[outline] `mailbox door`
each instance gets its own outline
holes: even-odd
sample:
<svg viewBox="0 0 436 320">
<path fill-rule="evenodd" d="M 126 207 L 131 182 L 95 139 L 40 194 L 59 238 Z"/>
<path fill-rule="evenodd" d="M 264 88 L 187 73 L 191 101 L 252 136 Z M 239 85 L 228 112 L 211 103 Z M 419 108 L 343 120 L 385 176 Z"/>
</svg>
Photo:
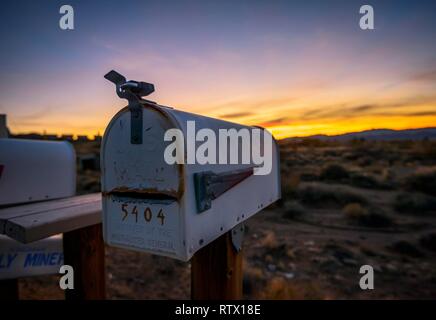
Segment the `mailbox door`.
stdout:
<svg viewBox="0 0 436 320">
<path fill-rule="evenodd" d="M 167 129 L 175 127 L 172 119 L 160 108 L 143 108 L 143 135 L 141 144 L 131 144 L 131 115 L 129 109 L 124 109 L 117 114 L 108 126 L 103 139 L 102 150 L 102 186 L 104 215 L 103 217 L 105 241 L 111 245 L 135 250 L 139 250 L 172 257 L 184 260 L 182 215 L 183 191 L 183 167 L 177 164 L 171 165 L 167 164 L 164 159 L 164 135 Z"/>
<path fill-rule="evenodd" d="M 126 196 L 108 195 L 104 200 L 105 210 L 107 214 L 105 218 L 105 239 L 107 243 L 111 245 L 135 250 L 144 251 L 166 256 L 183 259 L 181 251 L 180 242 L 181 237 L 180 230 L 180 214 L 179 205 L 177 200 L 137 198 Z"/>
</svg>

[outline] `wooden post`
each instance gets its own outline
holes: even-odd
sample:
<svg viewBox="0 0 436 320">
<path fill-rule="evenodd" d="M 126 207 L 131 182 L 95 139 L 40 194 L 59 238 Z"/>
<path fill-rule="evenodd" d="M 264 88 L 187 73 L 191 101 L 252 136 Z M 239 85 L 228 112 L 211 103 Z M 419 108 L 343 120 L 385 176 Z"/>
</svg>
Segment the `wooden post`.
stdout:
<svg viewBox="0 0 436 320">
<path fill-rule="evenodd" d="M 19 299 L 18 280 L 19 279 L 7 279 L 5 280 L 0 280 L 0 300 L 17 300 Z"/>
<path fill-rule="evenodd" d="M 238 253 L 233 246 L 231 239 L 231 233 L 228 232 L 198 251 L 193 257 L 191 263 L 191 298 L 195 300 L 217 300 L 222 299 L 227 300 L 242 299 L 242 250 Z"/>
<path fill-rule="evenodd" d="M 64 233 L 63 241 L 64 251 L 64 263 L 73 267 L 74 271 L 74 289 L 65 289 L 65 295 L 66 299 L 70 300 L 90 300 L 105 299 L 105 263 L 104 244 L 102 234 L 102 224 L 97 224 Z"/>
</svg>

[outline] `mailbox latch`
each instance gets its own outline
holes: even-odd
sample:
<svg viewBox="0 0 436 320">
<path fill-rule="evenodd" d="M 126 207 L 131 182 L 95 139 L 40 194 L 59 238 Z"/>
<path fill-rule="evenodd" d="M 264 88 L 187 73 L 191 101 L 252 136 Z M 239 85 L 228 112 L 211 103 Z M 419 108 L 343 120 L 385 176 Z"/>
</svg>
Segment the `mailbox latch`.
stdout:
<svg viewBox="0 0 436 320">
<path fill-rule="evenodd" d="M 155 89 L 153 84 L 144 82 L 140 82 L 131 80 L 127 81 L 125 77 L 117 72 L 113 70 L 104 75 L 105 78 L 115 84 L 117 94 L 120 98 L 127 99 L 129 104 L 128 104 L 131 114 L 131 144 L 142 144 L 142 129 L 143 124 L 142 111 L 143 107 L 140 101 L 143 101 L 142 97 L 151 94 Z"/>
<path fill-rule="evenodd" d="M 212 204 L 212 201 L 234 186 L 253 174 L 253 167 L 221 173 L 215 173 L 211 171 L 207 171 L 194 174 L 194 181 L 196 198 L 197 210 L 199 214 L 211 208 Z"/>
</svg>

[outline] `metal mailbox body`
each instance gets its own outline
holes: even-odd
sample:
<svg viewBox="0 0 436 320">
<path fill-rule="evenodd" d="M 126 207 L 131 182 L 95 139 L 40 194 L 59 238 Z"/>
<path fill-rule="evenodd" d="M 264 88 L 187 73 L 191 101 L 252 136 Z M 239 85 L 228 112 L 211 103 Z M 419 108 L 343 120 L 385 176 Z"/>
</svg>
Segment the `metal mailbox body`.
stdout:
<svg viewBox="0 0 436 320">
<path fill-rule="evenodd" d="M 0 235 L 0 280 L 42 275 L 59 273 L 59 269 L 63 264 L 63 248 L 62 235 L 56 235 L 28 244 L 23 244 L 12 239 L 6 236 Z"/>
<path fill-rule="evenodd" d="M 0 138 L 0 206 L 60 198 L 67 197 L 75 195 L 76 189 L 76 158 L 73 146 L 67 142 L 43 141 L 33 140 Z"/>
<path fill-rule="evenodd" d="M 195 189 L 194 177 L 196 173 L 211 171 L 215 173 L 228 172 L 237 169 L 250 168 L 250 164 L 185 164 L 167 164 L 164 159 L 164 151 L 170 142 L 164 140 L 166 129 L 179 128 L 187 139 L 187 121 L 195 121 L 196 130 L 208 128 L 216 132 L 220 129 L 228 129 L 255 128 L 180 111 L 144 101 L 142 113 L 142 144 L 131 144 L 131 113 L 127 107 L 119 111 L 109 123 L 103 138 L 101 154 L 103 209 L 103 227 L 104 239 L 109 245 L 152 253 L 187 261 L 198 250 L 275 201 L 280 198 L 279 154 L 277 145 L 273 138 L 272 149 L 272 172 L 266 175 L 250 175 L 212 201 L 212 206 L 203 212 L 198 212 Z M 184 141 L 185 161 L 188 141 Z"/>
</svg>

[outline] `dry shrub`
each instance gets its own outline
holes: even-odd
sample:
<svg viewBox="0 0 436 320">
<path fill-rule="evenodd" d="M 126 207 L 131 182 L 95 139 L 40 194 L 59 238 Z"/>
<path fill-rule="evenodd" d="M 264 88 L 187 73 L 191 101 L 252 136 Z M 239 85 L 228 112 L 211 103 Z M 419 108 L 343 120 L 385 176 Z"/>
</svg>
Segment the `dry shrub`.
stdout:
<svg viewBox="0 0 436 320">
<path fill-rule="evenodd" d="M 301 202 L 306 205 L 316 207 L 318 206 L 327 207 L 341 208 L 345 205 L 349 203 L 355 203 L 366 204 L 367 200 L 362 196 L 350 190 L 336 186 L 309 185 L 305 187 L 298 190 L 298 196 Z"/>
<path fill-rule="evenodd" d="M 349 184 L 356 187 L 374 189 L 387 189 L 392 188 L 386 183 L 382 183 L 379 181 L 372 175 L 366 173 L 352 172 L 349 171 L 342 166 L 337 164 L 329 165 L 322 170 L 320 176 L 320 180 L 334 182 L 339 182 Z"/>
<path fill-rule="evenodd" d="M 247 295 L 251 296 L 254 292 L 256 292 L 260 291 L 263 285 L 264 277 L 262 269 L 258 267 L 254 267 L 248 264 L 246 260 L 244 260 L 243 290 L 244 294 Z"/>
<path fill-rule="evenodd" d="M 277 300 L 281 300 L 322 299 L 322 294 L 321 296 L 320 290 L 311 284 L 305 283 L 304 285 L 300 285 L 294 282 L 285 279 L 281 277 L 274 277 L 268 281 L 263 291 L 258 294 L 259 299 Z"/>
<path fill-rule="evenodd" d="M 305 210 L 303 206 L 297 201 L 286 201 L 284 207 L 284 212 L 283 217 L 288 219 L 292 219 L 299 216 L 304 214 L 305 212 Z"/>
<path fill-rule="evenodd" d="M 370 208 L 370 210 L 364 208 L 361 204 L 357 203 L 348 203 L 342 210 L 345 216 L 349 218 L 359 225 L 366 226 L 364 227 L 381 228 L 390 227 L 394 225 L 394 221 L 386 215 L 382 213 L 375 210 L 375 208 Z"/>
<path fill-rule="evenodd" d="M 278 246 L 278 242 L 275 233 L 271 231 L 267 231 L 265 235 L 260 242 L 261 246 L 268 249 L 272 249 L 277 247 Z"/>
<path fill-rule="evenodd" d="M 413 147 L 409 150 L 407 151 L 407 155 L 408 153 L 410 159 L 414 159 L 423 161 L 428 162 L 434 162 L 431 160 L 436 158 L 436 141 L 434 140 L 424 140 L 422 141 L 415 141 Z"/>
<path fill-rule="evenodd" d="M 374 161 L 375 160 L 371 157 L 367 157 L 363 156 L 365 157 L 359 157 L 361 158 L 357 159 L 357 164 L 361 167 L 367 167 L 372 165 Z"/>
<path fill-rule="evenodd" d="M 394 207 L 397 212 L 404 213 L 423 214 L 427 214 L 431 213 L 436 214 L 436 198 L 428 195 L 416 193 L 399 193 L 395 199 Z"/>
<path fill-rule="evenodd" d="M 342 210 L 346 217 L 353 219 L 357 219 L 364 215 L 366 215 L 368 212 L 361 204 L 357 203 L 348 203 Z"/>
<path fill-rule="evenodd" d="M 369 174 L 361 173 L 352 173 L 349 180 L 349 184 L 353 186 L 362 188 L 371 189 L 382 189 L 386 190 L 391 189 L 394 187 L 386 181 L 384 182 L 379 181 L 378 179 L 373 176 Z"/>
<path fill-rule="evenodd" d="M 267 284 L 265 288 L 263 293 L 265 299 L 279 300 L 302 299 L 301 293 L 292 286 L 284 279 L 280 277 L 273 277 Z"/>
<path fill-rule="evenodd" d="M 250 267 L 246 269 L 245 272 L 253 278 L 257 280 L 262 280 L 263 278 L 263 272 L 261 268 L 257 267 Z"/>
<path fill-rule="evenodd" d="M 331 141 L 326 141 L 328 140 L 323 141 L 318 139 L 312 138 L 303 138 L 298 142 L 298 146 L 302 147 L 317 148 L 327 147 L 336 145 L 336 143 Z"/>
<path fill-rule="evenodd" d="M 321 180 L 332 181 L 341 181 L 349 178 L 349 173 L 343 166 L 336 164 L 331 164 L 327 166 L 321 171 L 320 178 Z"/>
<path fill-rule="evenodd" d="M 384 228 L 391 227 L 396 224 L 395 223 L 390 217 L 382 213 L 376 212 L 369 212 L 369 213 L 359 216 L 358 221 L 359 224 L 366 227 L 377 228 Z"/>
<path fill-rule="evenodd" d="M 436 252 L 436 234 L 434 231 L 433 233 L 427 234 L 421 237 L 419 241 L 421 245 L 425 248 L 434 252 Z"/>
<path fill-rule="evenodd" d="M 287 181 L 287 187 L 293 190 L 296 190 L 298 187 L 300 183 L 300 176 L 296 174 L 292 174 Z"/>
<path fill-rule="evenodd" d="M 300 184 L 300 175 L 296 174 L 291 174 L 290 176 L 288 175 L 282 175 L 281 184 L 282 182 L 282 195 L 284 200 L 291 198 L 294 196 Z"/>
<path fill-rule="evenodd" d="M 431 195 L 436 196 L 436 169 L 432 168 L 424 168 L 419 170 L 415 173 L 408 176 L 403 183 L 405 188 L 408 190 L 422 192 Z"/>
<path fill-rule="evenodd" d="M 436 156 L 436 141 L 432 140 L 434 141 L 423 141 L 421 148 L 421 152 L 424 157 L 427 158 L 434 159 Z"/>
<path fill-rule="evenodd" d="M 395 252 L 406 256 L 418 258 L 424 256 L 424 254 L 417 248 L 415 244 L 412 243 L 404 240 L 401 240 L 396 242 L 389 246 L 387 248 Z"/>
<path fill-rule="evenodd" d="M 87 171 L 85 174 L 81 173 L 80 172 L 77 176 L 77 193 L 79 194 L 83 194 L 95 192 L 99 192 L 100 190 L 100 173 Z"/>
<path fill-rule="evenodd" d="M 394 171 L 390 168 L 382 168 L 380 171 L 381 179 L 384 181 L 389 183 L 394 181 L 395 179 L 395 175 Z"/>
</svg>

